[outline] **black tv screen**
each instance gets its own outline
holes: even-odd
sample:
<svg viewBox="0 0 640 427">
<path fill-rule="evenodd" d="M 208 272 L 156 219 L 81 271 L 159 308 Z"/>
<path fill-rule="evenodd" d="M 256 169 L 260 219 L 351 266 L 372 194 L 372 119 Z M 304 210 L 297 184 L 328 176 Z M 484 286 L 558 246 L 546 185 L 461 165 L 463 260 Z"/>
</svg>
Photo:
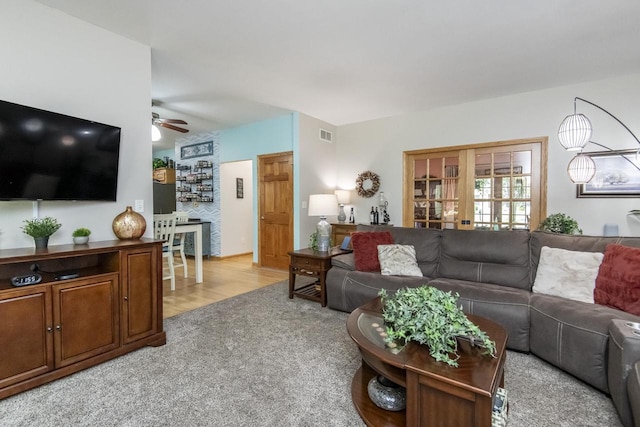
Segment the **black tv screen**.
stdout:
<svg viewBox="0 0 640 427">
<path fill-rule="evenodd" d="M 121 128 L 0 100 L 0 200 L 61 200 L 116 201 L 120 139 Z"/>
</svg>

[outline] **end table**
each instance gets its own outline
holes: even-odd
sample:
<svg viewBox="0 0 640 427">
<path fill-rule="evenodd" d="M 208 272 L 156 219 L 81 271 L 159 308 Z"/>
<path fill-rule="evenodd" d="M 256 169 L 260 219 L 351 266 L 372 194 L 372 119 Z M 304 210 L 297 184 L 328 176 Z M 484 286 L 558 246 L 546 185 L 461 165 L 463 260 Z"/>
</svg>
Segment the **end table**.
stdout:
<svg viewBox="0 0 640 427">
<path fill-rule="evenodd" d="M 315 251 L 310 248 L 303 249 L 287 252 L 290 257 L 289 276 L 289 298 L 293 299 L 294 295 L 303 298 L 319 302 L 324 308 L 327 302 L 325 281 L 327 272 L 331 267 L 331 258 L 338 255 L 350 253 L 351 251 L 342 250 L 338 247 L 333 247 L 327 252 L 321 252 Z M 300 287 L 296 289 L 295 284 L 296 275 L 312 276 L 318 278 L 315 282 Z"/>
</svg>

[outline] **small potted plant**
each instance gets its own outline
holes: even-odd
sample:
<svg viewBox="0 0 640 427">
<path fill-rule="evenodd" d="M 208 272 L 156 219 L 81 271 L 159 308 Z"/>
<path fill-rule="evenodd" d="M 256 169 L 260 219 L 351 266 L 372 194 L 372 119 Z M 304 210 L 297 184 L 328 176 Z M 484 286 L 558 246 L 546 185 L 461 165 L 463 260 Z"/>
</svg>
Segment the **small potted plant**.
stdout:
<svg viewBox="0 0 640 427">
<path fill-rule="evenodd" d="M 40 219 L 36 218 L 32 219 L 24 220 L 24 226 L 22 228 L 24 233 L 34 238 L 36 248 L 47 248 L 49 237 L 57 231 L 61 226 L 57 219 L 50 217 L 46 217 Z"/>
<path fill-rule="evenodd" d="M 89 229 L 85 228 L 79 228 L 75 230 L 74 230 L 72 234 L 74 244 L 85 244 L 88 242 L 91 232 Z"/>
<path fill-rule="evenodd" d="M 582 234 L 582 230 L 580 229 L 576 220 L 569 216 L 561 213 L 556 213 L 550 215 L 542 221 L 539 227 L 539 230 L 555 233 L 564 234 Z"/>
</svg>

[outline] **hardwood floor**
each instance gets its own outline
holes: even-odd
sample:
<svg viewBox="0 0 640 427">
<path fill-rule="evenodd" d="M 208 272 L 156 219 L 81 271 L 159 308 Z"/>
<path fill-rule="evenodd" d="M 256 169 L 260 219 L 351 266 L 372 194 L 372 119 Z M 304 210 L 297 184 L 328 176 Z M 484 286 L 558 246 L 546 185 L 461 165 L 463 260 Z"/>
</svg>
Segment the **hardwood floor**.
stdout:
<svg viewBox="0 0 640 427">
<path fill-rule="evenodd" d="M 278 282 L 288 279 L 288 271 L 255 267 L 252 263 L 252 255 L 248 254 L 224 259 L 217 259 L 203 260 L 203 269 L 204 283 L 195 283 L 195 267 L 193 258 L 187 258 L 189 278 L 184 279 L 182 268 L 176 268 L 176 290 L 171 292 L 169 280 L 163 281 L 163 317 L 167 318 L 206 305 Z"/>
</svg>

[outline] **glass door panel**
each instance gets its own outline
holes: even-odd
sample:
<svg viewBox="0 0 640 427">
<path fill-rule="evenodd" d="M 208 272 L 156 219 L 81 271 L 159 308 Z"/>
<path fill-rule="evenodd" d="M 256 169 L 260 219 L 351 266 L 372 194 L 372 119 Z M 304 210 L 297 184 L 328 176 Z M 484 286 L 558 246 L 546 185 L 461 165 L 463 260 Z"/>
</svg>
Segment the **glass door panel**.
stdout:
<svg viewBox="0 0 640 427">
<path fill-rule="evenodd" d="M 503 149 L 475 154 L 474 229 L 506 230 L 530 227 L 532 151 L 508 151 Z"/>
</svg>

